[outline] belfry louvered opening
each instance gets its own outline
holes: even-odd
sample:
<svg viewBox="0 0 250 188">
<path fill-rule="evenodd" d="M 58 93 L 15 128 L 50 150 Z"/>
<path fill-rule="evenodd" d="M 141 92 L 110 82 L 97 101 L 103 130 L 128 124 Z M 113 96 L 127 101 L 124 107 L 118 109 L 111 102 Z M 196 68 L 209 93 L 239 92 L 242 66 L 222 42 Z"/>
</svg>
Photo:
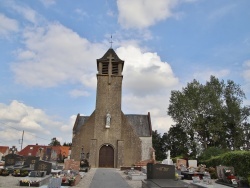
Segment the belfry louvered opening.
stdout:
<svg viewBox="0 0 250 188">
<path fill-rule="evenodd" d="M 102 74 L 108 74 L 108 64 L 110 63 L 106 62 L 102 64 Z"/>
<path fill-rule="evenodd" d="M 118 63 L 113 63 L 112 66 L 112 74 L 114 75 L 118 75 L 119 71 L 118 67 Z"/>
</svg>

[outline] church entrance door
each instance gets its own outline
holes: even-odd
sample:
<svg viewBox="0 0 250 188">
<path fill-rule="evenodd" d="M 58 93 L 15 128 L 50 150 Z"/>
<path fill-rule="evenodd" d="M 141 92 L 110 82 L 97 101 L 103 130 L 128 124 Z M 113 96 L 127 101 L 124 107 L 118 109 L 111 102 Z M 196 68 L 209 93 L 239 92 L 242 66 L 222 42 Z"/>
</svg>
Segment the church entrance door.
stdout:
<svg viewBox="0 0 250 188">
<path fill-rule="evenodd" d="M 114 168 L 114 151 L 113 147 L 112 147 L 109 145 L 105 145 L 101 147 L 99 153 L 99 167 L 112 168 Z"/>
</svg>

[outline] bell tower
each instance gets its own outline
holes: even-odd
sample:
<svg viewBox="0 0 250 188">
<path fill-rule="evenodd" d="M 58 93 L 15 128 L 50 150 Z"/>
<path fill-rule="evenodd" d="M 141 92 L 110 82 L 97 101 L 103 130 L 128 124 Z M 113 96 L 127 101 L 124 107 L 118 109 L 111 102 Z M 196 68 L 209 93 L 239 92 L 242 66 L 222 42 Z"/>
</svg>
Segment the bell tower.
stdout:
<svg viewBox="0 0 250 188">
<path fill-rule="evenodd" d="M 116 129 L 120 126 L 121 116 L 121 104 L 122 82 L 123 76 L 122 74 L 124 62 L 120 59 L 112 48 L 111 48 L 104 54 L 103 58 L 97 59 L 97 80 L 96 109 L 95 114 L 96 112 L 95 127 L 96 133 L 98 136 L 98 131 L 101 130 L 105 132 L 112 132 L 111 129 Z"/>
<path fill-rule="evenodd" d="M 117 163 L 118 141 L 122 139 L 122 112 L 121 108 L 122 88 L 122 84 L 123 76 L 122 74 L 124 62 L 120 59 L 112 48 L 111 48 L 104 54 L 103 58 L 97 59 L 97 80 L 96 103 L 95 113 L 94 134 L 94 139 L 96 139 L 96 144 L 97 148 L 103 147 L 101 145 L 112 147 L 114 154 L 114 164 L 118 164 Z"/>
</svg>

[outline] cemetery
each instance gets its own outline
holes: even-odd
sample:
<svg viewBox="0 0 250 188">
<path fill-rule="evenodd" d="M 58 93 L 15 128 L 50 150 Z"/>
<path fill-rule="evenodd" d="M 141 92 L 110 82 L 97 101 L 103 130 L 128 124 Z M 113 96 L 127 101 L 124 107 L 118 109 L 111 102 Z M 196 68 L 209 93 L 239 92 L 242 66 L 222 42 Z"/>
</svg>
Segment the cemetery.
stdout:
<svg viewBox="0 0 250 188">
<path fill-rule="evenodd" d="M 79 161 L 75 161 L 71 159 L 66 159 L 64 164 L 61 166 L 57 165 L 57 163 L 53 161 L 48 161 L 40 160 L 39 157 L 29 156 L 23 156 L 11 153 L 5 156 L 5 160 L 4 167 L 0 171 L 0 176 L 12 176 L 17 185 L 20 186 L 39 187 L 44 186 L 52 188 L 57 187 L 65 186 L 66 187 L 73 186 L 77 185 L 82 177 L 80 171 L 80 167 L 81 163 Z M 84 164 L 85 171 L 90 169 L 86 160 Z"/>
<path fill-rule="evenodd" d="M 168 158 L 164 160 L 160 163 L 156 162 L 152 163 L 148 163 L 147 166 L 134 167 L 134 166 L 128 169 L 121 168 L 127 176 L 128 179 L 136 181 L 142 181 L 142 188 L 159 188 L 163 187 L 165 188 L 169 187 L 174 188 L 190 187 L 195 188 L 218 188 L 241 187 L 249 187 L 247 179 L 242 176 L 236 175 L 235 168 L 231 166 L 225 166 L 219 165 L 215 167 L 217 168 L 211 167 L 207 168 L 205 164 L 198 164 L 198 160 L 193 160 L 177 159 L 175 164 L 170 157 L 170 153 L 168 150 Z"/>
</svg>

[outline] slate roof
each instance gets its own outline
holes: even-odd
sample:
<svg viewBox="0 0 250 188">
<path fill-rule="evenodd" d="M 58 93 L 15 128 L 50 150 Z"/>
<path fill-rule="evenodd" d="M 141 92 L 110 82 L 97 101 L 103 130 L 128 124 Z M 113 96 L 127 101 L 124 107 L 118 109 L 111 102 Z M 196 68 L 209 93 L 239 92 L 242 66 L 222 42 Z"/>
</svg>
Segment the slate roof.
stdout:
<svg viewBox="0 0 250 188">
<path fill-rule="evenodd" d="M 108 58 L 111 53 L 113 58 L 115 58 L 111 61 L 113 62 L 117 62 L 122 64 L 122 68 L 123 70 L 124 62 L 124 61 L 120 59 L 113 49 L 111 47 L 103 56 L 102 58 L 98 59 L 97 58 L 97 69 L 99 72 L 99 64 L 98 62 L 109 62 L 109 59 Z"/>
<path fill-rule="evenodd" d="M 114 58 L 114 61 L 117 62 L 125 62 L 121 60 L 112 48 L 110 48 L 103 56 L 102 58 L 96 60 L 99 61 L 108 61 L 109 60 L 108 57 L 111 53 Z"/>
<path fill-rule="evenodd" d="M 150 137 L 152 133 L 151 132 L 151 125 L 150 114 L 146 115 L 141 115 L 131 114 L 125 115 L 129 123 L 133 128 L 139 137 Z M 73 130 L 74 133 L 76 133 L 81 130 L 80 129 L 87 121 L 89 117 L 90 116 L 81 116 L 78 114 Z"/>
<path fill-rule="evenodd" d="M 132 125 L 133 128 L 136 132 L 139 137 L 147 137 L 151 136 L 151 129 L 150 118 L 149 120 L 150 116 L 148 115 L 138 115 L 130 114 L 128 115 L 124 115 L 126 116 L 128 121 L 130 125 Z"/>
<path fill-rule="evenodd" d="M 73 132 L 75 133 L 80 131 L 80 129 L 82 126 L 82 125 L 86 124 L 84 123 L 88 121 L 86 120 L 88 120 L 90 116 L 82 116 L 79 114 L 78 113 L 75 124 L 74 125 Z"/>
</svg>

